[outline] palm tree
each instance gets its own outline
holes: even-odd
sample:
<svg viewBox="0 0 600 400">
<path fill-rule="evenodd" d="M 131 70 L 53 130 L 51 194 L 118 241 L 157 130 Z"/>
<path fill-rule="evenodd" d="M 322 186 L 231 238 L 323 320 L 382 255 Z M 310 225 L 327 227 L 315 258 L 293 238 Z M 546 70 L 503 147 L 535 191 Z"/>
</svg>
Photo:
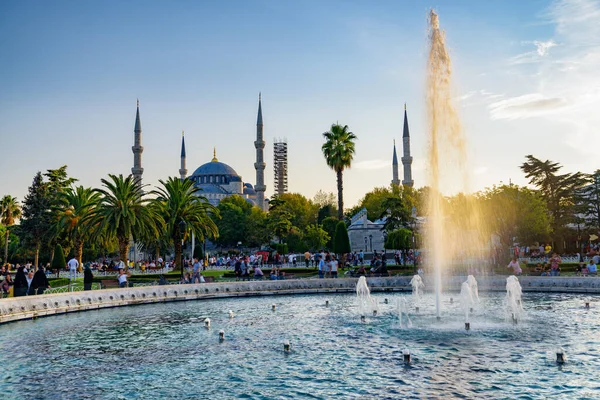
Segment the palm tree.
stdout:
<svg viewBox="0 0 600 400">
<path fill-rule="evenodd" d="M 355 151 L 355 141 L 357 138 L 349 129 L 347 125 L 342 126 L 338 124 L 333 124 L 328 132 L 322 133 L 326 141 L 322 146 L 322 151 L 328 166 L 336 172 L 337 178 L 338 200 L 338 217 L 341 221 L 343 218 L 343 172 L 345 168 L 350 168 Z"/>
<path fill-rule="evenodd" d="M 91 222 L 96 212 L 97 207 L 101 197 L 99 193 L 90 188 L 84 188 L 82 185 L 75 188 L 70 188 L 58 194 L 58 205 L 57 210 L 58 220 L 56 225 L 58 231 L 64 232 L 69 239 L 73 242 L 75 258 L 82 264 L 82 256 L 84 243 L 92 236 L 92 231 L 94 227 Z"/>
<path fill-rule="evenodd" d="M 9 195 L 5 195 L 2 199 L 0 203 L 0 222 L 6 226 L 5 239 L 5 243 L 4 256 L 3 260 L 5 263 L 8 262 L 8 253 L 9 231 L 10 226 L 14 225 L 16 219 L 20 218 L 21 214 L 21 209 L 19 204 L 16 198 Z"/>
<path fill-rule="evenodd" d="M 94 189 L 101 197 L 95 212 L 90 218 L 90 224 L 97 227 L 95 235 L 105 235 L 110 238 L 116 238 L 118 242 L 120 259 L 128 266 L 127 260 L 131 239 L 135 240 L 140 237 L 154 235 L 159 237 L 159 229 L 161 222 L 157 215 L 154 207 L 148 207 L 150 200 L 143 198 L 143 187 L 130 175 L 125 178 L 121 175 L 116 176 L 109 173 L 109 179 L 100 179 L 105 189 Z"/>
<path fill-rule="evenodd" d="M 175 250 L 175 261 L 180 262 L 182 254 L 182 241 L 189 233 L 193 232 L 200 242 L 206 238 L 213 239 L 218 237 L 218 228 L 209 215 L 218 215 L 218 210 L 208 202 L 206 198 L 199 195 L 200 189 L 195 186 L 191 180 L 171 177 L 166 181 L 159 180 L 161 187 L 151 193 L 157 196 L 153 202 L 158 212 L 165 222 L 165 234 L 172 240 Z M 182 233 L 180 225 L 183 221 L 186 230 Z"/>
</svg>

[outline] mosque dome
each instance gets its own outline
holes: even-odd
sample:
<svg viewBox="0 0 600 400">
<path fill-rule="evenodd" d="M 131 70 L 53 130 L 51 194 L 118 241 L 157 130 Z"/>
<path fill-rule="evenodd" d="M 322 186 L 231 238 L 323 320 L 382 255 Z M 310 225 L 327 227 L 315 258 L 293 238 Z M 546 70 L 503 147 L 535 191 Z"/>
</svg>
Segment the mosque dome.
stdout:
<svg viewBox="0 0 600 400">
<path fill-rule="evenodd" d="M 194 171 L 193 176 L 212 175 L 220 175 L 239 176 L 233 168 L 226 164 L 218 161 L 211 161 L 200 166 Z"/>
<path fill-rule="evenodd" d="M 244 183 L 244 187 L 243 192 L 245 195 L 256 195 L 256 192 L 252 185 L 249 183 Z"/>
</svg>

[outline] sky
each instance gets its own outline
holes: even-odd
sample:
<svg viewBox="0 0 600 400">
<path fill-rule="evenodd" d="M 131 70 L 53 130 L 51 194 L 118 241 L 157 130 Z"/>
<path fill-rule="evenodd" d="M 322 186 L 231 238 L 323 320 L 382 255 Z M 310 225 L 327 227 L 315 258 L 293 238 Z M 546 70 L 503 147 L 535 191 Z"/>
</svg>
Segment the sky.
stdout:
<svg viewBox="0 0 600 400">
<path fill-rule="evenodd" d="M 398 140 L 400 156 L 404 103 L 408 108 L 415 187 L 427 185 L 428 122 L 426 105 L 427 15 L 431 6 L 438 12 L 453 62 L 453 89 L 467 143 L 473 191 L 501 183 L 528 184 L 519 166 L 528 154 L 562 163 L 565 172 L 592 172 L 599 168 L 600 81 L 600 0 L 415 1 L 319 0 L 288 1 L 270 0 L 178 1 L 65 1 L 3 0 L 0 4 L 0 193 L 23 199 L 36 172 L 68 165 L 68 171 L 84 186 L 98 187 L 107 174 L 130 174 L 136 102 L 139 98 L 144 150 L 143 156 L 144 182 L 153 186 L 169 176 L 178 176 L 181 133 L 185 129 L 188 173 L 210 160 L 215 147 L 219 160 L 232 166 L 245 182 L 255 183 L 255 141 L 258 95 L 261 91 L 264 123 L 267 196 L 273 195 L 273 139 L 284 138 L 288 141 L 289 190 L 312 198 L 318 190 L 336 192 L 335 173 L 328 168 L 321 153 L 322 135 L 334 123 L 346 124 L 358 137 L 353 165 L 344 174 L 345 207 L 353 207 L 368 190 L 391 183 L 393 140 Z"/>
</svg>

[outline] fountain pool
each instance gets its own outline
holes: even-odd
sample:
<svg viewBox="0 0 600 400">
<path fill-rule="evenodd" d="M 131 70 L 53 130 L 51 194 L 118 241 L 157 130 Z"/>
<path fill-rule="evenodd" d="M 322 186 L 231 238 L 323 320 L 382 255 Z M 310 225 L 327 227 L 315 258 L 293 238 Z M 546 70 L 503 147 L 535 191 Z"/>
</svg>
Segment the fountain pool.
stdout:
<svg viewBox="0 0 600 400">
<path fill-rule="evenodd" d="M 464 331 L 464 311 L 459 302 L 450 303 L 450 295 L 442 295 L 444 319 L 436 321 L 435 295 L 423 295 L 418 315 L 408 306 L 412 328 L 400 328 L 396 303 L 402 298 L 412 306 L 412 296 L 395 293 L 372 293 L 379 310 L 377 317 L 367 313 L 365 322 L 361 323 L 356 294 L 306 295 L 220 299 L 107 309 L 0 325 L 0 360 L 4 373 L 0 386 L 3 399 L 40 398 L 211 398 L 413 398 L 436 397 L 543 398 L 549 396 L 560 398 L 594 398 L 600 389 L 594 374 L 600 369 L 600 340 L 597 336 L 598 310 L 595 300 L 587 310 L 579 295 L 530 293 L 522 295 L 527 317 L 517 325 L 505 322 L 505 293 L 482 293 L 479 305 L 470 317 L 471 331 Z M 567 363 L 556 365 L 556 350 L 559 346 L 564 349 Z M 410 350 L 411 364 L 405 365 L 403 361 L 403 349 Z M 291 352 L 282 350 L 285 340 L 291 343 Z M 203 320 L 211 318 L 211 328 L 206 330 Z M 225 340 L 218 340 L 222 329 Z"/>
</svg>

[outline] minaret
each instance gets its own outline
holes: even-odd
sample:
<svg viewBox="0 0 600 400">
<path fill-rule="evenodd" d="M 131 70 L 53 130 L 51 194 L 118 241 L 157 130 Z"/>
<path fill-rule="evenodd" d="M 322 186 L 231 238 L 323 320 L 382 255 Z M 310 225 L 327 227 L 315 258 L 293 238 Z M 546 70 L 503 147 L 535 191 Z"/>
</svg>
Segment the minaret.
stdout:
<svg viewBox="0 0 600 400">
<path fill-rule="evenodd" d="M 398 161 L 395 142 L 395 138 L 394 140 L 393 151 L 392 170 L 393 174 L 393 178 L 391 183 L 398 186 L 400 185 L 398 167 Z"/>
<path fill-rule="evenodd" d="M 186 160 L 185 143 L 184 136 L 184 132 L 182 129 L 182 135 L 181 154 L 180 168 L 179 170 L 180 178 L 183 182 L 185 180 L 187 176 Z"/>
<path fill-rule="evenodd" d="M 414 183 L 412 176 L 411 165 L 413 160 L 410 154 L 410 142 L 409 129 L 407 115 L 406 106 L 405 102 L 404 111 L 404 116 L 403 139 L 403 156 L 401 159 L 404 169 L 404 178 L 402 184 L 412 187 Z"/>
<path fill-rule="evenodd" d="M 256 198 L 257 206 L 263 210 L 264 210 L 264 202 L 266 186 L 264 182 L 264 171 L 266 166 L 263 155 L 263 150 L 265 146 L 265 142 L 263 139 L 263 125 L 261 101 L 261 95 L 259 92 L 259 99 L 257 123 L 257 131 L 256 140 L 254 143 L 256 150 L 256 161 L 254 165 L 256 170 L 256 183 L 254 187 L 256 194 Z"/>
<path fill-rule="evenodd" d="M 134 164 L 131 170 L 133 176 L 135 180 L 141 184 L 143 171 L 142 164 L 142 155 L 143 151 L 142 140 L 142 132 L 140 120 L 139 107 L 139 100 L 137 100 L 137 105 L 136 118 L 134 132 L 134 146 L 132 146 L 132 151 L 134 155 Z"/>
</svg>

